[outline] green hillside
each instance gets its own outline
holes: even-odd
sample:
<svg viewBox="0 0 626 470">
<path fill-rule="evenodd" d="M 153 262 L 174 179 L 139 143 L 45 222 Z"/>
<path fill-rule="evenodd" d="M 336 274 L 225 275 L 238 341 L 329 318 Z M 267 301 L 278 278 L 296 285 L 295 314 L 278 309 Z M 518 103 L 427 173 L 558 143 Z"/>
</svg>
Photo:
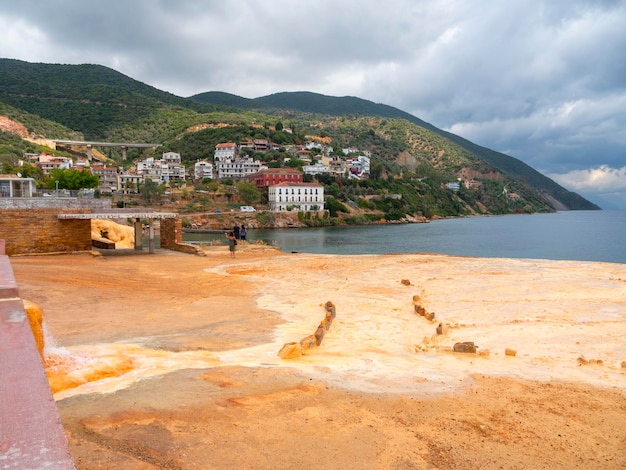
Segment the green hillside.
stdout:
<svg viewBox="0 0 626 470">
<path fill-rule="evenodd" d="M 100 65 L 72 65 L 36 64 L 0 58 L 0 115 L 27 129 L 28 138 L 16 137 L 14 130 L 0 134 L 0 162 L 13 162 L 25 152 L 42 150 L 41 144 L 34 144 L 32 138 L 148 142 L 160 144 L 159 151 L 178 151 L 188 167 L 199 159 L 212 159 L 215 146 L 219 142 L 265 139 L 283 146 L 305 143 L 312 140 L 329 144 L 339 156 L 342 148 L 356 148 L 371 155 L 371 177 L 367 180 L 324 178 L 332 214 L 355 218 L 355 222 L 378 218 L 399 219 L 405 215 L 424 216 L 453 216 L 457 215 L 543 212 L 568 209 L 599 209 L 595 205 L 562 187 L 517 159 L 495 152 L 443 131 L 396 108 L 353 97 L 336 98 L 307 92 L 281 93 L 251 100 L 223 92 L 209 92 L 184 99 L 142 83 Z M 303 163 L 282 149 L 250 155 L 270 166 L 299 166 Z M 452 191 L 445 184 L 456 181 L 460 171 L 479 181 L 479 186 Z M 151 150 L 132 150 L 130 159 L 149 156 Z M 121 165 L 129 166 L 114 149 L 107 155 Z M 519 199 L 506 198 L 506 191 L 517 193 Z"/>
<path fill-rule="evenodd" d="M 577 194 L 567 190 L 555 182 L 518 159 L 475 144 L 463 138 L 440 129 L 410 114 L 393 107 L 354 97 L 331 97 L 310 92 L 282 92 L 251 100 L 238 97 L 234 95 L 222 96 L 218 103 L 226 106 L 237 107 L 280 114 L 288 110 L 314 114 L 338 116 L 374 116 L 403 119 L 443 137 L 459 146 L 501 172 L 507 177 L 515 179 L 524 179 L 527 185 L 562 203 L 569 210 L 595 210 L 600 208 Z M 217 95 L 210 92 L 192 96 L 191 99 L 208 104 L 217 103 Z"/>
</svg>

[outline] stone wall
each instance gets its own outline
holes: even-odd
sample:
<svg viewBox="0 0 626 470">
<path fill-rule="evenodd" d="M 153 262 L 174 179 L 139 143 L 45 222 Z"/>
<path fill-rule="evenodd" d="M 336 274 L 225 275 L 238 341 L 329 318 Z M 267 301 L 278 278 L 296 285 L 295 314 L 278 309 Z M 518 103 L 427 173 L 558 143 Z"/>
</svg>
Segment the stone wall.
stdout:
<svg viewBox="0 0 626 470">
<path fill-rule="evenodd" d="M 160 225 L 160 242 L 161 248 L 192 254 L 204 255 L 203 251 L 198 247 L 190 244 L 182 243 L 182 223 L 181 219 L 177 217 L 178 218 L 170 218 L 162 219 Z"/>
<path fill-rule="evenodd" d="M 54 208 L 59 209 L 82 208 L 90 208 L 96 210 L 106 210 L 111 208 L 111 199 L 108 198 L 98 199 L 63 197 L 35 197 L 33 198 L 0 198 L 0 209 L 33 209 Z"/>
<path fill-rule="evenodd" d="M 7 255 L 44 253 L 91 251 L 91 221 L 79 219 L 62 220 L 56 217 L 61 213 L 91 213 L 91 209 L 71 209 L 51 208 L 49 209 L 0 209 L 0 239 L 5 239 L 5 250 Z"/>
</svg>

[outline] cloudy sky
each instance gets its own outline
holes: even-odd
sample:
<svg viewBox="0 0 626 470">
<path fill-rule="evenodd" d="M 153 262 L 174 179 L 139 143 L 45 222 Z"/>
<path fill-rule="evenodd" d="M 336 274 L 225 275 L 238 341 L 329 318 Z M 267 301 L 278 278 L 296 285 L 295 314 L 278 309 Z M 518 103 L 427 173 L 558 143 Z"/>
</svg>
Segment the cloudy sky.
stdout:
<svg viewBox="0 0 626 470">
<path fill-rule="evenodd" d="M 302 0 L 289 2 L 270 0 L 19 0 L 0 0 L 0 57 L 47 63 L 104 65 L 154 87 L 185 97 L 207 91 L 224 91 L 252 99 L 280 91 L 310 91 L 333 96 L 353 96 L 390 105 L 486 147 L 514 156 L 605 209 L 626 208 L 626 0 L 385 0 Z"/>
</svg>

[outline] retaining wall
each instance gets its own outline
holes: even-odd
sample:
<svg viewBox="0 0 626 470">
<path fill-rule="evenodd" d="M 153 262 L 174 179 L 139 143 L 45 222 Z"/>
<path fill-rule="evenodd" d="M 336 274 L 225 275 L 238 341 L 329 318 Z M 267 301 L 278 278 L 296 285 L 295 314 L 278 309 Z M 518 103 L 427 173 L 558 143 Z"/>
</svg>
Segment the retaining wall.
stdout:
<svg viewBox="0 0 626 470">
<path fill-rule="evenodd" d="M 201 248 L 190 244 L 183 243 L 182 238 L 182 220 L 178 217 L 174 218 L 162 219 L 160 223 L 160 244 L 161 248 L 192 254 L 204 254 Z"/>
<path fill-rule="evenodd" d="M 46 253 L 86 251 L 91 250 L 91 220 L 74 219 L 62 220 L 57 218 L 58 213 L 91 213 L 91 209 L 62 209 L 57 207 L 45 209 L 0 209 L 0 239 L 4 239 L 6 244 L 6 255 Z"/>
</svg>

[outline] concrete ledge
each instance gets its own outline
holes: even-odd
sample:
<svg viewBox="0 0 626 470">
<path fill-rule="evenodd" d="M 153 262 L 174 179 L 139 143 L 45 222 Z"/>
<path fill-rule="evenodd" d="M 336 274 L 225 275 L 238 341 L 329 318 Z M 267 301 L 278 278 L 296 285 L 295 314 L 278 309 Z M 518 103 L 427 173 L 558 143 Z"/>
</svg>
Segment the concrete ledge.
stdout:
<svg viewBox="0 0 626 470">
<path fill-rule="evenodd" d="M 106 249 L 116 249 L 115 242 L 114 242 L 107 239 L 99 238 L 92 238 L 92 246 L 97 248 Z"/>
<path fill-rule="evenodd" d="M 68 444 L 29 322 L 20 298 L 0 300 L 0 468 L 31 469 L 75 469 L 69 450 Z M 0 256 L 0 262 L 5 276 L 8 263 L 6 256 Z M 15 284 L 11 268 L 11 281 Z"/>
<path fill-rule="evenodd" d="M 0 299 L 6 299 L 15 298 L 19 296 L 17 285 L 15 281 L 11 265 L 7 256 L 3 256 L 0 253 Z"/>
</svg>

